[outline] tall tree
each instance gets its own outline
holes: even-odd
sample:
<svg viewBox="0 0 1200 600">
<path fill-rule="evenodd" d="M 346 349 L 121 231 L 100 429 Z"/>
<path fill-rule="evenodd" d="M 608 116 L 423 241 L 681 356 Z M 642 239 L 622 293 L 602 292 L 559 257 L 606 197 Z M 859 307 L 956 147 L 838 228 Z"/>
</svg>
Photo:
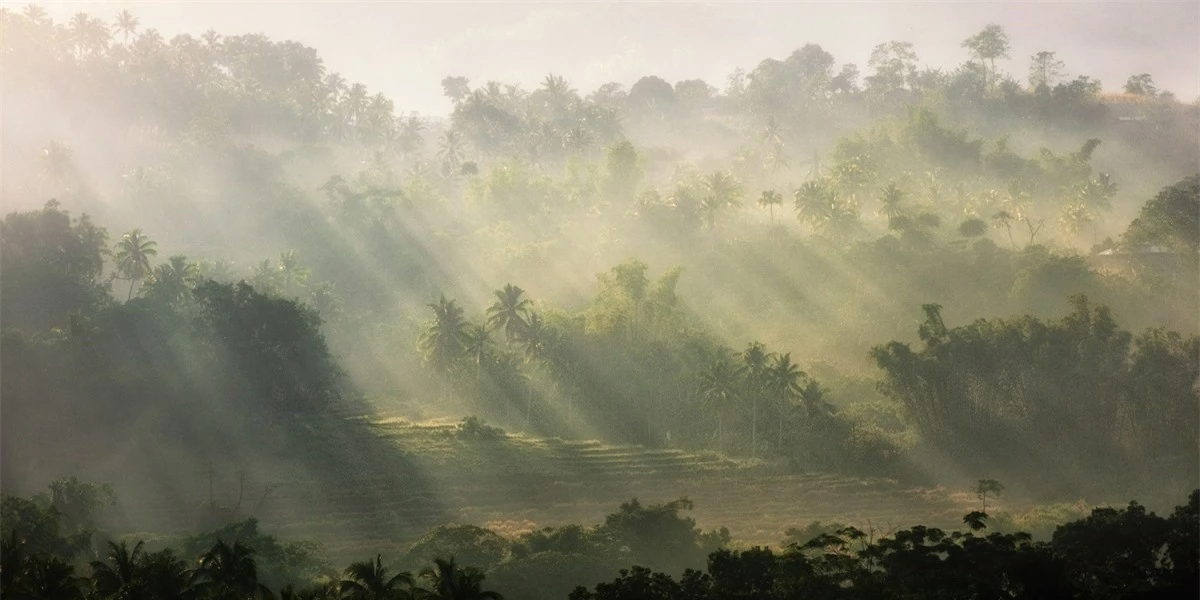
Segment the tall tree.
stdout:
<svg viewBox="0 0 1200 600">
<path fill-rule="evenodd" d="M 782 195 L 778 192 L 774 190 L 763 191 L 757 202 L 759 207 L 768 208 L 770 215 L 771 223 L 774 224 L 774 207 L 782 205 L 783 201 Z"/>
<path fill-rule="evenodd" d="M 419 341 L 419 347 L 423 351 L 425 362 L 441 373 L 447 373 L 464 354 L 466 338 L 466 322 L 463 316 L 463 309 L 453 300 L 447 300 L 443 294 L 437 302 L 428 305 L 434 312 L 433 318 L 428 324 Z"/>
<path fill-rule="evenodd" d="M 487 324 L 493 331 L 503 331 L 507 342 L 511 343 L 521 338 L 528 324 L 526 320 L 533 302 L 524 296 L 524 290 L 508 282 L 502 289 L 494 291 L 495 301 L 486 311 Z"/>
<path fill-rule="evenodd" d="M 745 374 L 744 383 L 751 400 L 751 456 L 756 456 L 758 451 L 757 438 L 758 410 L 760 398 L 767 392 L 769 376 L 769 364 L 773 357 L 760 342 L 755 341 L 750 343 L 742 353 Z"/>
<path fill-rule="evenodd" d="M 1157 86 L 1154 84 L 1152 75 L 1145 73 L 1130 76 L 1124 86 L 1124 91 L 1128 94 L 1151 97 L 1157 95 Z"/>
<path fill-rule="evenodd" d="M 127 301 L 131 298 L 134 287 L 137 283 L 152 273 L 150 258 L 157 255 L 156 242 L 149 239 L 139 227 L 123 235 L 121 240 L 116 244 L 114 256 L 118 274 L 130 280 L 130 286 L 127 296 Z"/>
<path fill-rule="evenodd" d="M 1031 57 L 1031 61 L 1029 73 L 1029 84 L 1036 90 L 1043 89 L 1050 90 L 1066 75 L 1065 64 L 1056 58 L 1055 52 L 1041 51 Z"/>
<path fill-rule="evenodd" d="M 808 377 L 791 359 L 790 353 L 775 354 L 768 368 L 766 383 L 775 403 L 775 418 L 777 422 L 777 447 L 782 449 L 783 439 L 784 423 L 788 420 L 789 412 L 793 405 L 794 400 L 802 390 L 802 382 Z"/>
<path fill-rule="evenodd" d="M 130 35 L 136 35 L 139 24 L 139 20 L 127 10 L 122 10 L 117 15 L 113 26 L 113 30 L 123 35 L 123 45 L 128 46 Z"/>
<path fill-rule="evenodd" d="M 962 42 L 962 47 L 969 49 L 974 57 L 985 67 L 985 84 L 990 88 L 994 87 L 996 76 L 995 59 L 1000 58 L 1007 58 L 1010 45 L 1008 37 L 1003 28 L 995 24 L 989 24 L 977 34 L 968 38 Z"/>
<path fill-rule="evenodd" d="M 701 399 L 712 413 L 716 416 L 717 422 L 718 447 L 722 452 L 725 448 L 725 430 L 724 426 L 725 414 L 731 410 L 733 404 L 738 396 L 738 388 L 745 368 L 735 364 L 726 356 L 720 356 L 701 371 L 699 375 L 699 387 L 698 391 Z"/>
<path fill-rule="evenodd" d="M 170 303 L 176 303 L 186 298 L 190 290 L 200 279 L 200 271 L 197 265 L 188 261 L 186 256 L 177 255 L 169 258 L 168 262 L 157 266 L 149 276 L 145 292 L 146 297 Z"/>
</svg>

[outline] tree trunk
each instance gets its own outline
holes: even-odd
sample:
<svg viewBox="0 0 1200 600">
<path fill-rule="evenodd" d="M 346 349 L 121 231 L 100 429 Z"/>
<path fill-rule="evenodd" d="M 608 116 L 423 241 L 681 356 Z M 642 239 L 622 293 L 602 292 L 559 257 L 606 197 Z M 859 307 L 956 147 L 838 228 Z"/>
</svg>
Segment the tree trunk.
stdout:
<svg viewBox="0 0 1200 600">
<path fill-rule="evenodd" d="M 752 447 L 751 456 L 756 458 L 758 449 L 757 442 L 757 408 L 758 398 L 756 394 L 752 403 Z"/>
</svg>

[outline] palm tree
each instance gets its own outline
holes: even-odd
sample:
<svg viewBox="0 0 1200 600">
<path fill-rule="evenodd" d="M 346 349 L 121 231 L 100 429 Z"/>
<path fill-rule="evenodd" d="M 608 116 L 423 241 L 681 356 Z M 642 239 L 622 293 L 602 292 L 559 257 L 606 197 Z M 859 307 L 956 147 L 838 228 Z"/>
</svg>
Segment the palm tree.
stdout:
<svg viewBox="0 0 1200 600">
<path fill-rule="evenodd" d="M 367 106 L 368 92 L 366 87 L 361 83 L 354 83 L 342 99 L 343 114 L 349 118 L 352 128 L 357 129 L 363 116 Z"/>
<path fill-rule="evenodd" d="M 77 12 L 71 18 L 67 26 L 67 38 L 75 50 L 77 60 L 82 58 L 83 51 L 88 42 L 88 32 L 90 25 L 90 18 L 85 12 Z"/>
<path fill-rule="evenodd" d="M 414 580 L 410 572 L 399 572 L 393 575 L 382 564 L 380 555 L 373 561 L 353 562 L 344 570 L 344 577 L 338 585 L 343 598 L 350 600 L 392 600 L 404 597 L 413 597 Z"/>
<path fill-rule="evenodd" d="M 449 560 L 434 558 L 434 567 L 423 569 L 420 576 L 430 582 L 430 588 L 423 595 L 431 600 L 503 600 L 503 596 L 497 592 L 482 590 L 482 583 L 485 578 L 481 572 L 471 567 L 459 567 L 452 556 Z"/>
<path fill-rule="evenodd" d="M 458 131 L 451 129 L 444 132 L 437 154 L 437 158 L 441 162 L 443 175 L 450 176 L 458 173 L 463 160 L 462 151 L 462 136 Z"/>
<path fill-rule="evenodd" d="M 783 429 L 787 414 L 787 409 L 792 406 L 793 399 L 797 397 L 801 391 L 801 382 L 808 376 L 791 360 L 789 352 L 781 355 L 775 355 L 774 359 L 767 372 L 767 387 L 775 398 L 777 411 L 778 436 L 777 443 L 778 447 L 782 447 Z"/>
<path fill-rule="evenodd" d="M 148 298 L 152 298 L 170 303 L 175 303 L 185 298 L 191 287 L 195 285 L 200 278 L 200 269 L 196 264 L 187 262 L 187 256 L 177 255 L 169 258 L 168 262 L 157 266 L 149 276 L 145 294 Z"/>
<path fill-rule="evenodd" d="M 23 16 L 31 22 L 39 25 L 47 21 L 47 14 L 44 8 L 37 4 L 31 3 L 24 6 L 22 12 Z"/>
<path fill-rule="evenodd" d="M 550 354 L 556 346 L 558 334 L 557 330 L 551 326 L 547 325 L 540 315 L 536 313 L 531 313 L 521 336 L 525 349 L 526 362 L 531 363 L 538 360 L 544 364 L 550 359 Z M 528 393 L 526 420 L 530 421 L 531 417 L 533 398 L 533 389 L 532 381 Z"/>
<path fill-rule="evenodd" d="M 576 92 L 569 84 L 564 77 L 552 74 L 548 74 L 542 82 L 542 91 L 547 99 L 547 107 L 553 109 L 560 109 L 568 105 L 571 98 L 575 96 Z"/>
<path fill-rule="evenodd" d="M 99 597 L 126 600 L 132 600 L 136 598 L 147 598 L 140 576 L 140 564 L 144 556 L 142 541 L 138 541 L 131 551 L 123 539 L 119 544 L 108 541 L 109 552 L 105 561 L 94 561 L 90 562 L 93 572 L 92 577 L 95 589 Z"/>
<path fill-rule="evenodd" d="M 437 302 L 428 305 L 434 312 L 434 316 L 419 341 L 419 347 L 424 353 L 425 362 L 438 371 L 444 373 L 448 372 L 464 353 L 467 336 L 465 320 L 463 316 L 463 309 L 453 300 L 447 300 L 443 294 Z"/>
<path fill-rule="evenodd" d="M 57 600 L 82 600 L 84 596 L 83 588 L 85 580 L 74 575 L 74 567 L 55 556 L 35 556 L 27 558 L 25 571 L 19 575 L 18 593 L 12 593 L 15 590 L 5 589 L 6 593 L 11 593 L 14 597 L 37 598 L 51 598 Z"/>
<path fill-rule="evenodd" d="M 831 206 L 834 201 L 834 195 L 826 180 L 821 179 L 804 182 L 794 193 L 795 208 L 798 218 L 812 228 L 817 229 L 821 223 L 827 220 L 831 213 Z"/>
<path fill-rule="evenodd" d="M 494 292 L 496 300 L 486 311 L 487 319 L 487 325 L 495 331 L 503 330 L 508 343 L 521 338 L 527 326 L 526 319 L 532 302 L 528 299 L 523 297 L 524 290 L 509 283 L 501 289 Z"/>
<path fill-rule="evenodd" d="M 265 259 L 251 269 L 251 283 L 253 287 L 261 293 L 269 295 L 274 295 L 279 292 L 281 271 L 277 267 L 273 265 L 270 259 Z"/>
<path fill-rule="evenodd" d="M 1076 235 L 1088 224 L 1094 222 L 1096 218 L 1095 214 L 1091 211 L 1087 205 L 1082 202 L 1074 202 L 1065 206 L 1059 216 L 1058 223 L 1060 230 L 1065 233 L 1071 235 Z"/>
<path fill-rule="evenodd" d="M 757 454 L 757 411 L 759 398 L 766 388 L 768 369 L 768 362 L 774 355 L 766 352 L 764 345 L 759 342 L 755 341 L 749 344 L 742 354 L 744 365 L 745 381 L 752 404 L 752 416 L 751 439 L 752 456 Z"/>
<path fill-rule="evenodd" d="M 736 206 L 740 201 L 742 193 L 741 184 L 732 173 L 723 170 L 714 172 L 704 177 L 702 181 L 706 193 L 701 203 L 701 209 L 707 225 L 710 229 L 715 225 L 716 213 L 728 206 Z"/>
<path fill-rule="evenodd" d="M 217 48 L 221 41 L 222 36 L 213 29 L 208 29 L 201 35 L 201 39 L 208 50 L 214 50 Z"/>
<path fill-rule="evenodd" d="M 468 329 L 464 338 L 464 343 L 466 354 L 475 364 L 475 387 L 477 396 L 482 394 L 481 383 L 483 365 L 491 353 L 491 342 L 490 331 L 485 324 L 475 324 Z"/>
<path fill-rule="evenodd" d="M 293 249 L 281 254 L 280 259 L 279 269 L 283 284 L 284 294 L 291 296 L 293 284 L 303 287 L 307 281 L 311 274 L 310 270 L 300 265 Z"/>
<path fill-rule="evenodd" d="M 156 600 L 183 600 L 191 597 L 190 581 L 193 575 L 188 569 L 186 563 L 178 558 L 169 548 L 162 551 L 143 555 L 140 566 L 142 580 L 149 598 Z"/>
<path fill-rule="evenodd" d="M 776 191 L 772 190 L 765 190 L 761 195 L 757 202 L 759 207 L 768 208 L 770 215 L 771 223 L 774 224 L 774 219 L 773 210 L 775 206 L 782 205 L 783 201 L 782 195 Z"/>
<path fill-rule="evenodd" d="M 904 193 L 894 182 L 890 182 L 881 191 L 879 199 L 879 208 L 876 215 L 882 216 L 889 220 L 899 217 L 904 213 L 904 209 L 903 205 L 905 197 Z"/>
<path fill-rule="evenodd" d="M 130 280 L 131 284 L 127 296 L 127 302 L 132 296 L 132 292 L 137 282 L 143 279 L 151 273 L 150 258 L 157 255 L 156 243 L 148 238 L 139 227 L 125 234 L 115 247 L 115 256 L 117 272 Z"/>
<path fill-rule="evenodd" d="M 724 438 L 723 415 L 737 396 L 737 389 L 744 367 L 734 365 L 727 356 L 720 356 L 699 373 L 699 393 L 704 402 L 717 416 L 717 426 L 718 446 L 719 450 L 724 451 Z"/>
<path fill-rule="evenodd" d="M 123 45 L 128 45 L 130 35 L 135 35 L 139 24 L 139 20 L 127 10 L 123 10 L 117 14 L 113 29 L 117 32 L 123 34 Z"/>
<path fill-rule="evenodd" d="M 236 542 L 231 547 L 219 539 L 214 546 L 200 557 L 193 579 L 194 588 L 203 596 L 225 599 L 239 599 L 256 597 L 270 598 L 272 594 L 269 589 L 258 581 L 257 570 L 253 549 Z"/>
<path fill-rule="evenodd" d="M 769 115 L 766 123 L 760 133 L 760 138 L 765 144 L 782 147 L 783 146 L 782 135 L 782 129 L 778 121 L 774 115 Z"/>
</svg>

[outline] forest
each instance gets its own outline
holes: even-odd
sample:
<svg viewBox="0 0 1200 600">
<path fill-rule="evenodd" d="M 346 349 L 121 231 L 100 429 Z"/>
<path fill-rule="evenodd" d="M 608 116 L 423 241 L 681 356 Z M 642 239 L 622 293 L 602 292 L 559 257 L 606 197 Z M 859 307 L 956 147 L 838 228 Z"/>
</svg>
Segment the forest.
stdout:
<svg viewBox="0 0 1200 600">
<path fill-rule="evenodd" d="M 108 20 L 80 12 L 58 23 L 34 4 L 0 10 L 4 158 L 0 163 L 0 486 L 3 490 L 3 593 L 32 598 L 591 598 L 1196 597 L 1200 415 L 1200 99 L 1185 103 L 1140 72 L 1115 85 L 1078 73 L 1051 49 L 1017 57 L 999 24 L 962 32 L 961 64 L 950 70 L 925 65 L 917 41 L 880 40 L 863 66 L 842 62 L 813 42 L 730 73 L 726 81 L 641 79 L 577 91 L 566 75 L 548 74 L 537 88 L 447 74 L 438 84 L 453 109 L 446 116 L 420 115 L 327 68 L 317 49 L 259 34 L 163 35 L 127 10 Z"/>
</svg>

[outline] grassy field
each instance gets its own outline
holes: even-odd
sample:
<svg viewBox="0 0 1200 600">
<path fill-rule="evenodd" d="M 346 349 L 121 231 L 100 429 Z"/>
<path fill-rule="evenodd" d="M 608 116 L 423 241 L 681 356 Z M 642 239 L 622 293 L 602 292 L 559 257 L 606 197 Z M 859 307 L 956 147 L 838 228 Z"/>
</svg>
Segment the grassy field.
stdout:
<svg viewBox="0 0 1200 600">
<path fill-rule="evenodd" d="M 692 515 L 702 529 L 728 528 L 738 543 L 779 544 L 786 528 L 818 521 L 839 521 L 883 531 L 917 523 L 953 528 L 977 504 L 970 494 L 907 486 L 891 480 L 852 478 L 821 473 L 783 474 L 758 461 L 734 460 L 717 454 L 529 437 L 510 433 L 491 440 L 461 438 L 452 422 L 408 422 L 401 418 L 351 417 L 370 431 L 370 440 L 342 439 L 313 440 L 327 446 L 340 445 L 340 455 L 355 458 L 336 484 L 310 467 L 272 473 L 270 481 L 255 476 L 238 482 L 228 473 L 217 481 L 212 499 L 227 510 L 208 519 L 256 516 L 265 532 L 289 539 L 310 539 L 322 542 L 333 560 L 358 559 L 364 551 L 398 555 L 415 539 L 438 524 L 451 523 L 487 526 L 506 536 L 547 526 L 599 523 L 620 504 L 636 497 L 645 505 L 686 497 L 696 504 Z M 195 528 L 196 515 L 145 502 L 124 507 L 141 529 L 169 534 Z M 198 484 L 188 498 L 176 498 L 173 506 L 201 506 L 208 498 L 207 486 Z M 326 433 L 315 427 L 311 434 L 317 439 Z"/>
</svg>

